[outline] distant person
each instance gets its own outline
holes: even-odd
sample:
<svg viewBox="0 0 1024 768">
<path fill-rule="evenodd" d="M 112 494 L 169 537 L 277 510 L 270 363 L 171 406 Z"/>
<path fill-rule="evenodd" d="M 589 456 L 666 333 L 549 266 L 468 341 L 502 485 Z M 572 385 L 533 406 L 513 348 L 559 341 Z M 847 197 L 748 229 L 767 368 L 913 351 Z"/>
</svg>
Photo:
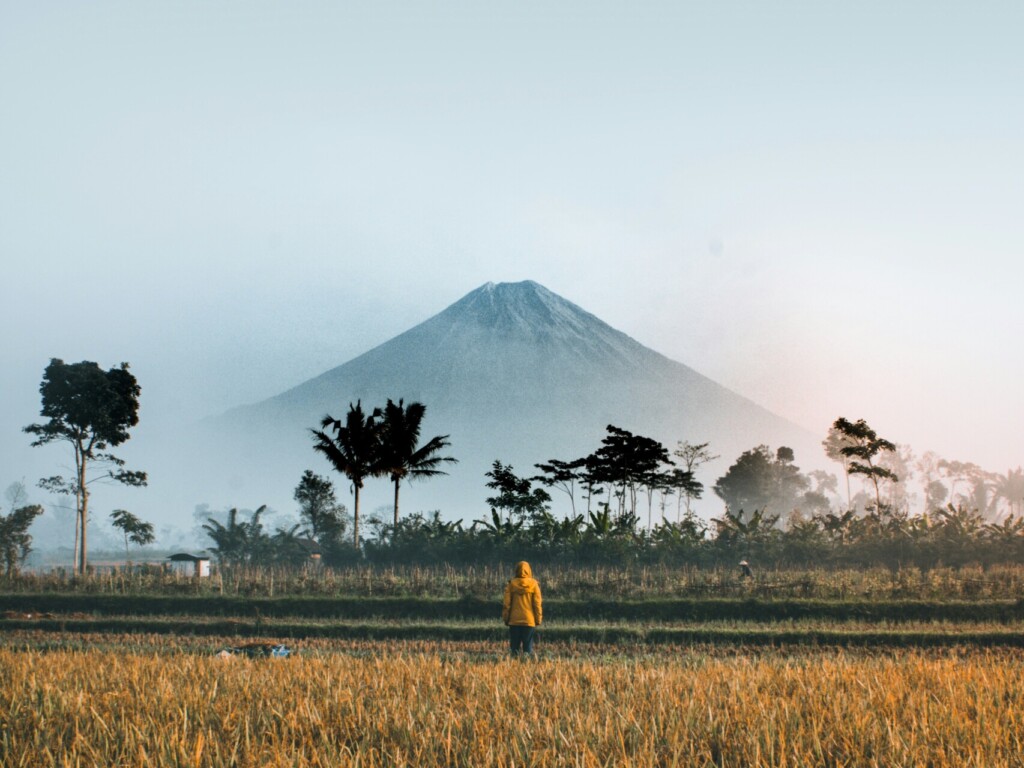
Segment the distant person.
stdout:
<svg viewBox="0 0 1024 768">
<path fill-rule="evenodd" d="M 752 579 L 753 575 L 752 570 L 748 562 L 745 559 L 740 561 L 739 565 L 741 570 L 741 579 Z"/>
<path fill-rule="evenodd" d="M 532 655 L 536 629 L 542 622 L 542 600 L 540 584 L 533 576 L 529 563 L 521 560 L 514 566 L 515 577 L 508 582 L 504 592 L 502 614 L 503 621 L 509 628 L 510 649 L 512 656 Z"/>
</svg>

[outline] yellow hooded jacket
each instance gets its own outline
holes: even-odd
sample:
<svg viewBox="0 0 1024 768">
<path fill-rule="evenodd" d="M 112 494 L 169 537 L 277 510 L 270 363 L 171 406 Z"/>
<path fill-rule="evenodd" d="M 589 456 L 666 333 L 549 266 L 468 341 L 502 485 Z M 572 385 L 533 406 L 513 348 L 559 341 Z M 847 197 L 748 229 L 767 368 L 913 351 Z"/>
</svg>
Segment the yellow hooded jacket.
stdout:
<svg viewBox="0 0 1024 768">
<path fill-rule="evenodd" d="M 539 626 L 542 622 L 542 600 L 539 582 L 533 578 L 530 566 L 527 562 L 521 561 L 515 565 L 515 577 L 508 582 L 505 589 L 503 601 L 502 618 L 506 625 L 515 626 Z"/>
</svg>

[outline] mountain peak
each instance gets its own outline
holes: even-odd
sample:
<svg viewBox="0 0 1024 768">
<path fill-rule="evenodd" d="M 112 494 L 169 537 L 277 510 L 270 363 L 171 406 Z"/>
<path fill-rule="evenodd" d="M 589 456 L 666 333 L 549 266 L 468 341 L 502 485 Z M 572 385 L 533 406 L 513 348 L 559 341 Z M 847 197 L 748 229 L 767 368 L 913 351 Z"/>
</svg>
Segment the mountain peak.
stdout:
<svg viewBox="0 0 1024 768">
<path fill-rule="evenodd" d="M 593 336 L 621 335 L 596 317 L 537 283 L 530 280 L 512 283 L 487 283 L 466 295 L 438 316 L 448 322 L 460 325 L 472 325 L 496 332 L 506 338 L 515 337 L 537 341 L 542 340 L 581 338 Z"/>
<path fill-rule="evenodd" d="M 449 435 L 461 461 L 447 476 L 448 493 L 440 481 L 421 493 L 420 509 L 441 509 L 448 515 L 476 515 L 482 502 L 481 479 L 496 458 L 525 468 L 549 457 L 571 459 L 592 449 L 609 423 L 669 443 L 682 439 L 712 443 L 723 456 L 762 443 L 816 446 L 816 442 L 786 422 L 691 369 L 648 348 L 540 284 L 528 281 L 484 284 L 425 321 L 357 357 L 264 402 L 236 409 L 218 421 L 216 431 L 226 443 L 217 455 L 236 457 L 239 476 L 249 478 L 251 495 L 261 498 L 267 478 L 274 477 L 276 488 L 286 488 L 311 460 L 308 429 L 328 414 L 340 415 L 351 402 L 361 400 L 366 408 L 399 397 L 428 404 L 432 428 Z"/>
</svg>

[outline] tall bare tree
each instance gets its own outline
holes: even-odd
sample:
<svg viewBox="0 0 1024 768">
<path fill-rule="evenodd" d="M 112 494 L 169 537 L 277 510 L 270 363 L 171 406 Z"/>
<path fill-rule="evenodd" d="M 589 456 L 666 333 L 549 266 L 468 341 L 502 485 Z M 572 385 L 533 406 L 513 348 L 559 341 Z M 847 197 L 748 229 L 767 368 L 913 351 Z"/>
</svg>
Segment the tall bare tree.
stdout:
<svg viewBox="0 0 1024 768">
<path fill-rule="evenodd" d="M 710 443 L 692 444 L 687 441 L 678 441 L 677 447 L 672 454 L 677 457 L 682 468 L 689 476 L 689 482 L 676 486 L 685 500 L 686 512 L 691 515 L 691 499 L 700 499 L 703 491 L 703 485 L 695 480 L 695 473 L 700 466 L 720 458 L 719 455 L 713 454 L 709 448 Z M 676 475 L 681 480 L 683 476 Z"/>
<path fill-rule="evenodd" d="M 85 574 L 87 555 L 87 525 L 91 482 L 107 480 L 133 486 L 147 485 L 146 472 L 124 470 L 125 462 L 107 451 L 108 447 L 116 447 L 129 439 L 129 429 L 137 424 L 140 388 L 126 362 L 105 372 L 94 362 L 84 361 L 72 365 L 54 357 L 45 370 L 40 389 L 42 399 L 41 414 L 48 422 L 26 426 L 24 431 L 35 436 L 34 447 L 57 441 L 69 444 L 74 453 L 75 473 L 73 478 L 54 476 L 40 480 L 39 486 L 52 492 L 76 496 L 76 537 L 75 560 L 79 573 Z"/>
<path fill-rule="evenodd" d="M 863 475 L 871 481 L 874 487 L 877 513 L 881 513 L 882 509 L 879 481 L 885 479 L 898 481 L 898 476 L 890 470 L 877 464 L 879 456 L 882 452 L 896 452 L 896 445 L 890 441 L 879 437 L 863 418 L 853 423 L 841 416 L 833 425 L 841 437 L 847 438 L 850 443 L 839 449 L 840 454 L 849 459 L 849 473 Z"/>
</svg>

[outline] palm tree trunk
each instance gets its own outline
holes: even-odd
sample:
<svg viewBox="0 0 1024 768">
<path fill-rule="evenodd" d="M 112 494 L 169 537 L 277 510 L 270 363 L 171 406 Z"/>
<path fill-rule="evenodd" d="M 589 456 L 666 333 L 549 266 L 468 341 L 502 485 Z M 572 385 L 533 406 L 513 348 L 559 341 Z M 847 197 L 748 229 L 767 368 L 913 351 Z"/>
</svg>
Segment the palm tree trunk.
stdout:
<svg viewBox="0 0 1024 768">
<path fill-rule="evenodd" d="M 354 484 L 354 501 L 353 524 L 353 534 L 354 546 L 358 551 L 359 547 L 359 493 L 360 489 L 358 484 Z"/>
<path fill-rule="evenodd" d="M 400 479 L 395 477 L 394 484 L 394 525 L 397 530 L 399 520 L 399 493 Z"/>
</svg>

